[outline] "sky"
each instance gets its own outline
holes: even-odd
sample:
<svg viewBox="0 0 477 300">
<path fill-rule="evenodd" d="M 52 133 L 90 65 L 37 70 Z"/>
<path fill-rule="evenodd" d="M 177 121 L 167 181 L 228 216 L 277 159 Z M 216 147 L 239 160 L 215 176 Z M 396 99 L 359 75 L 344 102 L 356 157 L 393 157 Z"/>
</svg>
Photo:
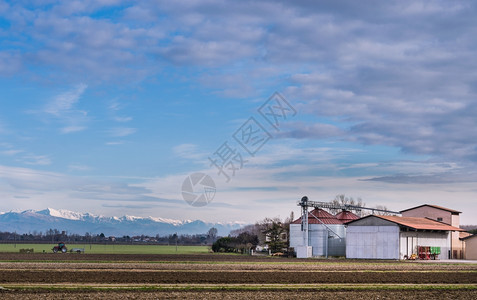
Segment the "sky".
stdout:
<svg viewBox="0 0 477 300">
<path fill-rule="evenodd" d="M 427 203 L 462 211 L 460 224 L 477 224 L 477 17 L 477 3 L 462 1 L 224 1 L 220 0 L 132 1 L 0 1 L 0 211 L 54 208 L 112 216 L 130 215 L 223 222 L 254 222 L 267 217 L 287 217 L 291 212 L 300 213 L 296 203 L 305 195 L 316 201 L 330 201 L 340 194 L 361 199 L 368 206 L 382 205 L 396 211 Z M 183 199 L 184 183 L 198 173 L 214 182 L 205 206 L 191 205 Z M 192 180 L 193 193 L 201 194 L 205 186 Z"/>
</svg>

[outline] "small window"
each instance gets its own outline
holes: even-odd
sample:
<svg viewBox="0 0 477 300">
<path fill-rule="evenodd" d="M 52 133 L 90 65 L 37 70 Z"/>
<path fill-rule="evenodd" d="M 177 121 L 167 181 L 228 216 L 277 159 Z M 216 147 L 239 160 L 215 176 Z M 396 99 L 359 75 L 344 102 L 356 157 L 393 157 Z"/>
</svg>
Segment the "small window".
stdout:
<svg viewBox="0 0 477 300">
<path fill-rule="evenodd" d="M 438 220 L 436 221 L 442 222 L 443 220 L 444 219 L 440 217 L 436 219 Z"/>
</svg>

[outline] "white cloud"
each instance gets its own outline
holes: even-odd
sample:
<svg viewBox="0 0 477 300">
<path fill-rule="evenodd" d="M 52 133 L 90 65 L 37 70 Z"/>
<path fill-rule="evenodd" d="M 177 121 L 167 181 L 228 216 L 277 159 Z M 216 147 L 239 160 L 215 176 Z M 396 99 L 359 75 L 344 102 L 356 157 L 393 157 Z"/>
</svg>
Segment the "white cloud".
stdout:
<svg viewBox="0 0 477 300">
<path fill-rule="evenodd" d="M 85 130 L 88 127 L 80 126 L 67 126 L 69 127 L 65 127 L 60 130 L 62 134 L 63 133 L 65 134 L 70 133 L 77 132 Z"/>
<path fill-rule="evenodd" d="M 334 125 L 322 123 L 307 124 L 295 122 L 293 123 L 288 123 L 284 126 L 287 126 L 286 131 L 280 134 L 278 136 L 289 138 L 311 138 L 324 139 L 332 137 L 339 137 L 344 135 L 343 130 Z"/>
<path fill-rule="evenodd" d="M 73 176 L 61 173 L 40 171 L 28 168 L 9 167 L 0 165 L 0 197 L 4 201 L 0 202 L 0 210 L 10 210 L 12 201 L 18 209 L 43 209 L 47 207 L 57 207 L 61 202 L 61 207 L 71 210 L 86 211 L 100 214 L 104 214 L 104 205 L 113 203 L 122 203 L 126 205 L 139 205 L 148 203 L 160 207 L 165 203 L 169 205 L 174 202 L 169 199 L 156 198 L 149 195 L 149 191 L 145 188 L 126 183 L 122 180 L 110 180 L 106 178 L 89 178 Z M 82 165 L 70 165 L 74 168 L 79 167 L 84 169 Z M 149 210 L 145 216 L 151 215 Z"/>
<path fill-rule="evenodd" d="M 430 202 L 468 212 L 472 209 L 477 209 L 477 205 L 473 202 L 475 190 L 472 183 L 455 182 L 444 185 L 437 183 L 429 183 L 424 198 L 422 192 L 422 183 L 415 182 L 407 183 L 391 183 L 375 181 L 362 181 L 371 178 L 364 176 L 349 176 L 341 175 L 339 169 L 343 166 L 337 166 L 332 163 L 324 164 L 317 164 L 309 163 L 308 165 L 298 164 L 284 167 L 272 166 L 265 168 L 258 168 L 253 165 L 248 165 L 238 171 L 229 183 L 213 169 L 200 170 L 212 177 L 217 187 L 216 195 L 212 203 L 205 207 L 177 212 L 177 207 L 160 209 L 169 216 L 181 215 L 193 219 L 199 216 L 206 219 L 224 221 L 236 220 L 252 222 L 268 217 L 278 216 L 285 217 L 289 215 L 290 211 L 295 211 L 295 215 L 300 214 L 296 202 L 305 194 L 315 201 L 330 201 L 338 194 L 344 194 L 356 198 L 361 197 L 368 206 L 384 205 L 393 210 L 401 210 L 422 202 Z M 181 174 L 151 179 L 137 185 L 145 188 L 151 191 L 151 196 L 182 200 L 181 194 L 182 181 L 190 174 Z M 468 213 L 462 215 L 462 223 L 472 223 L 473 216 Z M 449 204 L 449 200 L 457 197 L 462 200 L 458 203 Z M 417 172 L 424 165 L 416 163 L 412 169 Z M 397 162 L 394 166 L 398 171 L 400 166 Z M 313 175 L 318 170 L 322 175 Z"/>
<path fill-rule="evenodd" d="M 123 137 L 131 135 L 135 133 L 136 133 L 137 129 L 135 128 L 121 127 L 117 127 L 119 128 L 113 128 L 108 131 L 109 135 L 113 137 Z"/>
<path fill-rule="evenodd" d="M 104 144 L 112 146 L 118 145 L 121 145 L 125 143 L 124 141 L 110 141 L 112 142 L 107 142 Z"/>
<path fill-rule="evenodd" d="M 129 122 L 133 120 L 133 117 L 129 116 L 122 116 L 118 115 L 118 112 L 126 108 L 127 106 L 128 105 L 123 102 L 119 102 L 118 100 L 114 100 L 109 104 L 108 109 L 112 119 L 116 122 L 123 123 Z"/>
<path fill-rule="evenodd" d="M 1 150 L 0 153 L 1 154 L 7 156 L 14 156 L 25 152 L 25 151 L 20 149 L 16 149 L 13 144 L 2 142 L 4 143 L 0 143 L 0 148 L 2 148 L 5 150 Z"/>
<path fill-rule="evenodd" d="M 118 122 L 129 122 L 133 120 L 133 118 L 131 117 L 121 117 L 117 116 L 113 118 L 115 119 L 114 120 Z"/>
<path fill-rule="evenodd" d="M 22 70 L 23 64 L 21 59 L 21 55 L 12 51 L 10 52 L 4 51 L 0 51 L 0 74 L 4 76 L 9 76 L 17 73 Z"/>
<path fill-rule="evenodd" d="M 51 159 L 47 156 L 43 155 L 34 155 L 30 154 L 28 155 L 22 156 L 20 160 L 23 163 L 29 165 L 49 165 L 52 163 Z"/>
<path fill-rule="evenodd" d="M 179 65 L 192 64 L 196 64 L 212 66 L 218 66 L 245 57 L 255 56 L 256 52 L 250 45 L 244 44 L 234 40 L 217 42 L 215 41 L 204 41 L 191 39 L 178 36 L 173 39 L 172 45 L 160 50 L 160 54 L 164 57 Z"/>
<path fill-rule="evenodd" d="M 176 146 L 172 149 L 174 154 L 175 155 L 181 158 L 184 158 L 193 160 L 202 161 L 207 159 L 207 153 L 206 153 L 199 151 L 199 147 L 197 145 L 193 144 L 182 144 Z"/>
<path fill-rule="evenodd" d="M 4 134 L 8 133 L 8 130 L 7 130 L 5 125 L 2 121 L 1 119 L 0 122 L 0 134 Z"/>
<path fill-rule="evenodd" d="M 93 168 L 89 166 L 80 164 L 70 164 L 68 167 L 69 170 L 74 171 L 89 171 L 93 170 Z"/>
<path fill-rule="evenodd" d="M 24 150 L 14 149 L 8 149 L 10 150 L 5 150 L 0 152 L 1 154 L 9 156 L 13 156 L 24 152 Z"/>
<path fill-rule="evenodd" d="M 76 107 L 88 86 L 84 84 L 80 84 L 70 90 L 62 93 L 56 96 L 50 101 L 47 103 L 42 112 L 33 111 L 34 114 L 42 113 L 42 116 L 52 120 L 60 124 L 59 133 L 66 134 L 83 131 L 87 129 L 86 124 L 89 120 L 87 112 Z"/>
<path fill-rule="evenodd" d="M 47 105 L 44 112 L 58 116 L 62 115 L 62 114 L 71 112 L 73 107 L 79 100 L 81 96 L 87 87 L 85 84 L 80 84 L 74 89 L 70 91 L 64 93 L 57 96 L 49 103 Z"/>
</svg>

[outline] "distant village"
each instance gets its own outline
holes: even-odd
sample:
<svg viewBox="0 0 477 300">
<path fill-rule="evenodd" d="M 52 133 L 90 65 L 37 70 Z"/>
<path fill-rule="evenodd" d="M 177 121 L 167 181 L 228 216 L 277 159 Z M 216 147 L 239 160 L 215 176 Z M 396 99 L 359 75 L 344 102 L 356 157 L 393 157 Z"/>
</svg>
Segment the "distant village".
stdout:
<svg viewBox="0 0 477 300">
<path fill-rule="evenodd" d="M 54 243 L 63 242 L 77 244 L 86 244 L 90 243 L 97 244 L 110 244 L 114 243 L 121 244 L 147 244 L 170 245 L 209 245 L 217 240 L 217 232 L 215 228 L 211 228 L 208 232 L 203 234 L 185 235 L 172 234 L 163 236 L 158 235 L 154 236 L 140 235 L 131 236 L 127 235 L 119 237 L 113 236 L 107 236 L 102 233 L 96 234 L 87 233 L 83 235 L 75 234 L 69 234 L 65 231 L 60 231 L 57 229 L 48 229 L 45 233 L 39 232 L 21 234 L 8 232 L 0 232 L 0 243 Z"/>
</svg>

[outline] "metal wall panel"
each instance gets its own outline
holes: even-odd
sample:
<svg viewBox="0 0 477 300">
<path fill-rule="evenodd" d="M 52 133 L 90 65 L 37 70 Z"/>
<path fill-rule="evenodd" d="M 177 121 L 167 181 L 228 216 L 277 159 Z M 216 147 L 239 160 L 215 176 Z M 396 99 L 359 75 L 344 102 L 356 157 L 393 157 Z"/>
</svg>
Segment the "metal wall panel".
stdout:
<svg viewBox="0 0 477 300">
<path fill-rule="evenodd" d="M 321 224 L 309 224 L 309 245 L 313 247 L 312 250 L 313 256 L 344 256 L 346 244 L 345 242 L 346 230 L 344 225 L 336 224 L 330 224 L 325 226 Z M 304 245 L 303 231 L 301 231 L 301 224 L 290 224 L 290 247 L 296 248 Z M 333 232 L 329 232 L 330 229 Z"/>
<path fill-rule="evenodd" d="M 399 259 L 399 226 L 350 226 L 347 228 L 346 239 L 346 257 L 349 258 L 374 259 Z"/>
<path fill-rule="evenodd" d="M 304 244 L 303 231 L 301 231 L 301 224 L 290 224 L 290 233 L 289 237 L 290 241 L 290 247 L 296 248 L 300 246 L 305 246 Z"/>
</svg>

